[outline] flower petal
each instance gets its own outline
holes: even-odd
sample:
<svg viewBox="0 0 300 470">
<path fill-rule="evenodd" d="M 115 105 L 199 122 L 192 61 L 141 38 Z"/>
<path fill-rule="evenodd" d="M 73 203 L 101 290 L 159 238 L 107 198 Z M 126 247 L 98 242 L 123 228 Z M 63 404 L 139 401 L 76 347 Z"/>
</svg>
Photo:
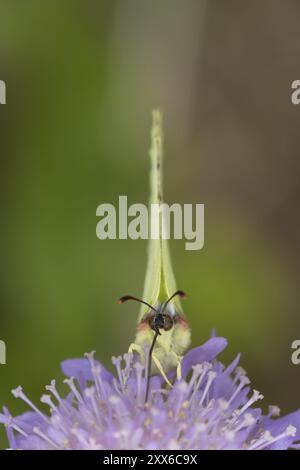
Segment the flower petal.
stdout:
<svg viewBox="0 0 300 470">
<path fill-rule="evenodd" d="M 263 423 L 263 428 L 269 430 L 274 437 L 285 431 L 288 426 L 293 426 L 296 428 L 296 432 L 295 436 L 291 437 L 290 436 L 282 439 L 269 446 L 268 449 L 275 450 L 287 449 L 293 442 L 300 440 L 300 410 L 297 411 L 283 417 L 275 419 L 269 418 L 265 419 Z"/>
<path fill-rule="evenodd" d="M 75 377 L 78 381 L 81 387 L 85 386 L 86 382 L 90 381 L 94 381 L 94 376 L 91 369 L 90 361 L 85 358 L 78 358 L 74 359 L 70 359 L 64 360 L 61 364 L 61 368 L 63 373 L 68 377 Z M 104 380 L 109 382 L 113 380 L 114 376 L 110 373 L 94 358 L 94 364 L 101 367 L 101 376 Z"/>
<path fill-rule="evenodd" d="M 182 378 L 185 379 L 192 366 L 204 362 L 210 362 L 221 352 L 226 348 L 227 344 L 227 340 L 222 337 L 215 337 L 210 339 L 205 343 L 201 346 L 193 349 L 186 354 L 182 361 Z"/>
</svg>

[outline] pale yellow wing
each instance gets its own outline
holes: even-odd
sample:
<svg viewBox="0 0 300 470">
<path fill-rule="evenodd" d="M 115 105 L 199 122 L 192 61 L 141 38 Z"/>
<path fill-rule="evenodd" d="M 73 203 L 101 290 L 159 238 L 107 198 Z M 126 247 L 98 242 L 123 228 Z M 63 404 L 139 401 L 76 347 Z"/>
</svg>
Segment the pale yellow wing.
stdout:
<svg viewBox="0 0 300 470">
<path fill-rule="evenodd" d="M 157 230 L 157 238 L 149 238 L 148 253 L 148 261 L 144 288 L 143 299 L 153 305 L 159 302 L 163 302 L 173 294 L 176 290 L 176 283 L 172 267 L 168 243 L 168 240 L 163 239 L 162 235 L 163 231 L 162 229 L 164 222 L 163 215 L 160 211 Z M 162 174 L 163 152 L 163 141 L 162 114 L 160 110 L 154 110 L 152 114 L 151 144 L 150 153 L 151 166 L 150 179 L 150 201 L 149 214 L 151 214 L 151 204 L 156 204 L 160 207 L 163 202 L 163 185 Z M 178 296 L 174 301 L 175 308 L 182 313 L 181 305 Z M 148 308 L 142 305 L 139 318 L 140 320 Z M 152 219 L 150 224 L 155 223 Z"/>
</svg>

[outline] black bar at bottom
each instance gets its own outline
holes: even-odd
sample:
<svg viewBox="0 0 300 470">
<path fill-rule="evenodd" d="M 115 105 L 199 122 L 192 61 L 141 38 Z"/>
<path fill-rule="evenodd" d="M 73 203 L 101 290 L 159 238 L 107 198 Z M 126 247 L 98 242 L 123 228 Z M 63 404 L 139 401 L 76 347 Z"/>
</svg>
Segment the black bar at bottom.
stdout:
<svg viewBox="0 0 300 470">
<path fill-rule="evenodd" d="M 72 463 L 88 465 L 92 468 L 97 468 L 101 466 L 114 466 L 119 465 L 129 468 L 136 468 L 142 465 L 168 465 L 172 466 L 199 465 L 215 463 L 221 464 L 234 463 L 249 464 L 264 463 L 278 465 L 282 466 L 291 463 L 295 460 L 299 462 L 300 454 L 296 451 L 192 451 L 169 450 L 167 451 L 133 451 L 106 450 L 104 451 L 16 451 L 9 450 L 5 451 L 0 451 L 0 466 L 5 463 L 17 464 L 22 463 L 35 463 L 40 465 L 44 464 L 59 463 Z"/>
</svg>

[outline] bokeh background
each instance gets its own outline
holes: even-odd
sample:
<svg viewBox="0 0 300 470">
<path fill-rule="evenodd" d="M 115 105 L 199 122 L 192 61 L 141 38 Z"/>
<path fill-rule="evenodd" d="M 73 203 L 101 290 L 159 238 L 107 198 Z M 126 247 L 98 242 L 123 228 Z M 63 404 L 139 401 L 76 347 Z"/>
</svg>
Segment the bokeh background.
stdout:
<svg viewBox="0 0 300 470">
<path fill-rule="evenodd" d="M 111 356 L 123 353 L 133 339 L 139 307 L 135 304 L 118 306 L 115 299 L 126 293 L 141 295 L 146 264 L 146 241 L 101 241 L 96 238 L 96 207 L 103 202 L 117 203 L 119 195 L 126 194 L 130 203 L 147 201 L 148 191 L 150 110 L 157 106 L 163 107 L 165 122 L 165 194 L 167 202 L 205 203 L 205 248 L 197 252 L 185 251 L 183 241 L 172 242 L 171 247 L 178 286 L 190 294 L 184 305 L 192 328 L 194 347 L 208 338 L 213 327 L 230 342 L 222 357 L 226 363 L 242 351 L 242 364 L 252 379 L 253 385 L 265 395 L 264 403 L 278 404 L 284 413 L 300 407 L 300 368 L 291 364 L 291 342 L 300 337 L 299 300 L 300 263 L 299 202 L 300 107 L 291 104 L 291 82 L 299 78 L 300 34 L 299 27 L 300 5 L 296 0 L 227 0 L 150 0 L 43 0 L 0 0 L 0 78 L 7 83 L 7 105 L 0 106 L 1 202 L 1 237 L 0 338 L 7 344 L 7 365 L 0 365 L 0 404 L 7 404 L 14 414 L 25 409 L 9 392 L 20 383 L 37 404 L 49 379 L 60 378 L 59 361 L 96 349 L 98 358 L 109 368 Z M 7 445 L 1 429 L 1 448 Z"/>
</svg>

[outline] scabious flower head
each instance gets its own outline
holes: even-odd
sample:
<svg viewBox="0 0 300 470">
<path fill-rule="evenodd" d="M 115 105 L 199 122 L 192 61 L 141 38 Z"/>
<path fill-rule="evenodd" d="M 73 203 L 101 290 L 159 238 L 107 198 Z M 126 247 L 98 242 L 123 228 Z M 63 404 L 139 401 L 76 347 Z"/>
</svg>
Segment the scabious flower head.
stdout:
<svg viewBox="0 0 300 470">
<path fill-rule="evenodd" d="M 137 357 L 129 353 L 113 359 L 116 375 L 110 374 L 94 357 L 94 353 L 86 354 L 86 358 L 67 360 L 62 363 L 62 369 L 65 375 L 68 392 L 65 397 L 59 396 L 54 379 L 46 388 L 47 393 L 41 397 L 41 402 L 50 407 L 50 414 L 45 414 L 27 398 L 20 386 L 13 391 L 14 396 L 25 401 L 31 410 L 13 418 L 4 406 L 0 421 L 6 426 L 10 449 L 149 449 L 246 449 L 250 450 L 299 448 L 300 430 L 300 410 L 283 418 L 278 418 L 279 411 L 278 407 L 271 407 L 265 416 L 257 405 L 263 397 L 259 392 L 250 388 L 250 382 L 244 370 L 238 366 L 239 356 L 226 368 L 215 358 L 226 346 L 226 339 L 214 337 L 203 345 L 188 352 L 182 360 L 182 372 L 180 381 L 173 377 L 173 388 L 168 387 L 161 376 L 151 376 L 149 399 L 145 405 L 147 377 L 146 370 Z"/>
</svg>

